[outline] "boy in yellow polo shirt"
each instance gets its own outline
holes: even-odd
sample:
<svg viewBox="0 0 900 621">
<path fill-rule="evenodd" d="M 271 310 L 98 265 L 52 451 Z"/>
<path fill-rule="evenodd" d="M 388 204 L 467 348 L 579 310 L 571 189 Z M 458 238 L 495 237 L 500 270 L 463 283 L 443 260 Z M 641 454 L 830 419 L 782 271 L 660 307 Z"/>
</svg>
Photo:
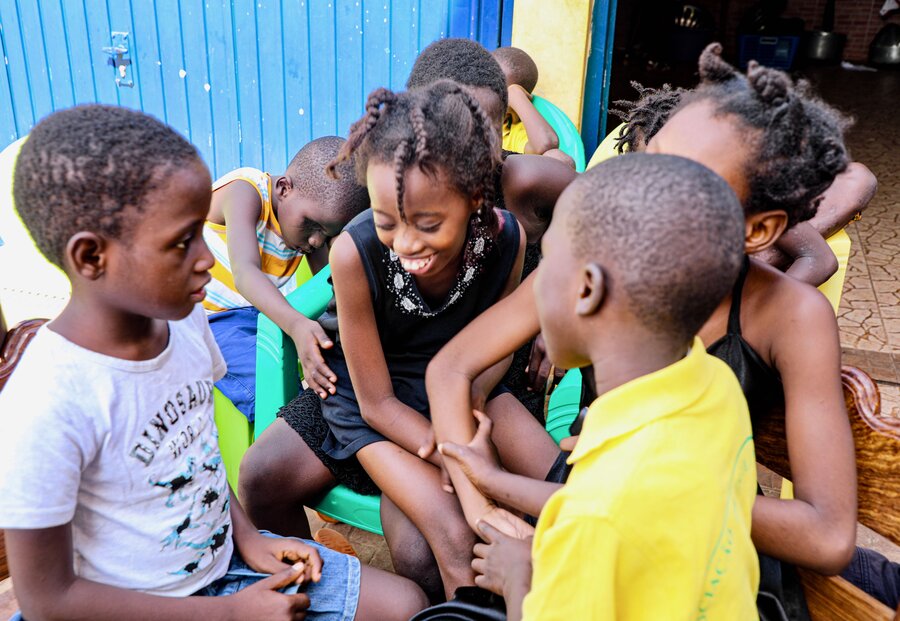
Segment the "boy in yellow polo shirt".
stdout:
<svg viewBox="0 0 900 621">
<path fill-rule="evenodd" d="M 510 530 L 514 518 L 495 508 L 477 526 L 487 543 L 475 547 L 476 583 L 505 595 L 509 619 L 673 619 L 740 620 L 757 618 L 758 559 L 750 537 L 750 519 L 756 488 L 754 452 L 747 406 L 736 378 L 725 364 L 708 354 L 695 334 L 733 285 L 743 256 L 743 211 L 723 179 L 695 162 L 672 156 L 631 154 L 605 162 L 581 176 L 562 194 L 543 244 L 544 257 L 534 283 L 539 319 L 550 359 L 558 366 L 572 368 L 593 364 L 598 398 L 590 407 L 568 464 L 573 466 L 565 486 L 551 496 L 537 522 L 530 551 L 501 530 L 529 538 L 523 523 Z"/>
</svg>

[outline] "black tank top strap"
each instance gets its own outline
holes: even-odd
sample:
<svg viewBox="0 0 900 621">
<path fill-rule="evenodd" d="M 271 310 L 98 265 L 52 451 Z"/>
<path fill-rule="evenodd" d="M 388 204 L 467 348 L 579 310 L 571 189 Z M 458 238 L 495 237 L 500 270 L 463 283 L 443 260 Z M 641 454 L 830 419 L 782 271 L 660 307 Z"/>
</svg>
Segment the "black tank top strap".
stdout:
<svg viewBox="0 0 900 621">
<path fill-rule="evenodd" d="M 738 277 L 733 288 L 732 294 L 731 307 L 729 312 L 727 333 L 742 335 L 740 320 L 741 312 L 741 304 L 743 288 L 745 283 L 750 264 L 749 256 L 745 255 Z"/>
</svg>

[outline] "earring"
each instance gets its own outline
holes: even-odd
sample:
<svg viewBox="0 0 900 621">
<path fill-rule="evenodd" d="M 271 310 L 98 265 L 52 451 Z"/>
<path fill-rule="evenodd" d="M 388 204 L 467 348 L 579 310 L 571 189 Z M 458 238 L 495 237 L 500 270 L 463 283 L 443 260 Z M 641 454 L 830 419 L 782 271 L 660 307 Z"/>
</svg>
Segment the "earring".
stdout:
<svg viewBox="0 0 900 621">
<path fill-rule="evenodd" d="M 486 218 L 485 210 L 486 206 L 483 202 L 479 209 L 475 213 L 475 223 L 478 225 L 482 225 Z"/>
</svg>

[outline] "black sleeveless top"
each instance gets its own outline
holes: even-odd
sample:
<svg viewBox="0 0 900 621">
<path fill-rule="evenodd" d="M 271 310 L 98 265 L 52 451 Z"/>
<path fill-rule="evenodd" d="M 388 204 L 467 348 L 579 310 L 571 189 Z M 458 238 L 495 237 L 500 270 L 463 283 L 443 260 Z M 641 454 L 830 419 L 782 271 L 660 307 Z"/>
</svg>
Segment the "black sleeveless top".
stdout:
<svg viewBox="0 0 900 621">
<path fill-rule="evenodd" d="M 395 395 L 401 402 L 428 417 L 429 411 L 425 382 L 425 371 L 430 360 L 451 338 L 500 298 L 514 266 L 520 242 L 519 226 L 513 215 L 505 211 L 497 211 L 502 224 L 499 234 L 492 238 L 485 227 L 472 223 L 468 232 L 463 261 L 456 283 L 440 306 L 431 307 L 421 297 L 413 277 L 403 270 L 395 254 L 377 239 L 372 210 L 366 210 L 344 228 L 357 247 L 367 279 L 380 340 Z M 321 350 L 325 361 L 338 378 L 335 393 L 322 402 L 322 411 L 331 431 L 323 446 L 328 455 L 345 460 L 365 445 L 385 439 L 362 420 L 346 363 L 336 319 L 336 309 L 333 301 L 320 322 L 335 342 L 333 349 Z"/>
<path fill-rule="evenodd" d="M 733 290 L 726 334 L 707 348 L 707 352 L 723 360 L 733 370 L 747 399 L 752 425 L 758 425 L 774 407 L 784 404 L 783 384 L 778 373 L 763 361 L 757 352 L 742 337 L 740 318 L 742 292 L 750 264 L 750 258 L 746 256 Z M 759 552 L 760 580 L 758 599 L 758 607 L 761 619 L 765 621 L 784 619 L 792 621 L 808 621 L 809 617 L 805 599 L 796 570 L 793 566 Z"/>
<path fill-rule="evenodd" d="M 779 374 L 762 360 L 758 353 L 750 346 L 742 336 L 740 316 L 742 293 L 750 263 L 749 257 L 745 257 L 739 276 L 733 288 L 731 306 L 726 334 L 707 348 L 708 353 L 724 361 L 734 372 L 740 384 L 747 401 L 752 423 L 758 421 L 760 416 L 764 416 L 773 406 L 783 404 L 784 400 L 783 385 Z"/>
</svg>

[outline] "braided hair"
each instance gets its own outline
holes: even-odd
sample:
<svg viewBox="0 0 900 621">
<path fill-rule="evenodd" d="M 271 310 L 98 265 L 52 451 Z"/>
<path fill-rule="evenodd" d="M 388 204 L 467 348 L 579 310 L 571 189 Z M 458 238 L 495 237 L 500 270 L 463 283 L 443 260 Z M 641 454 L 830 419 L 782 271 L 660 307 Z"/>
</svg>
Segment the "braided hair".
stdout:
<svg viewBox="0 0 900 621">
<path fill-rule="evenodd" d="M 615 147 L 618 153 L 641 151 L 665 123 L 679 104 L 682 97 L 687 91 L 682 88 L 672 88 L 668 83 L 657 89 L 644 86 L 633 80 L 630 85 L 638 92 L 638 99 L 634 101 L 620 100 L 613 103 L 619 109 L 611 109 L 610 112 L 625 121 L 616 139 Z"/>
<path fill-rule="evenodd" d="M 762 66 L 751 60 L 745 76 L 721 58 L 721 44 L 713 43 L 704 50 L 699 61 L 700 84 L 697 89 L 682 96 L 681 107 L 699 101 L 710 101 L 718 114 L 735 117 L 750 133 L 752 144 L 758 149 L 748 165 L 749 196 L 744 205 L 746 213 L 756 213 L 775 208 L 787 212 L 789 226 L 809 219 L 815 214 L 823 192 L 830 186 L 836 175 L 846 169 L 850 160 L 843 139 L 844 131 L 850 126 L 851 120 L 811 93 L 809 84 L 805 81 L 794 82 L 782 71 Z"/>
<path fill-rule="evenodd" d="M 414 165 L 434 179 L 440 173 L 462 195 L 468 197 L 481 196 L 484 200 L 477 214 L 490 231 L 496 231 L 497 217 L 494 210 L 496 203 L 494 174 L 500 162 L 499 138 L 490 120 L 475 98 L 457 83 L 449 80 L 439 80 L 431 85 L 411 91 L 396 93 L 384 88 L 377 89 L 368 96 L 365 115 L 351 126 L 350 135 L 336 158 L 327 167 L 328 174 L 336 177 L 336 167 L 353 156 L 358 182 L 364 183 L 369 162 L 392 165 L 395 172 L 398 211 L 405 222 L 404 202 L 405 172 Z"/>
</svg>

